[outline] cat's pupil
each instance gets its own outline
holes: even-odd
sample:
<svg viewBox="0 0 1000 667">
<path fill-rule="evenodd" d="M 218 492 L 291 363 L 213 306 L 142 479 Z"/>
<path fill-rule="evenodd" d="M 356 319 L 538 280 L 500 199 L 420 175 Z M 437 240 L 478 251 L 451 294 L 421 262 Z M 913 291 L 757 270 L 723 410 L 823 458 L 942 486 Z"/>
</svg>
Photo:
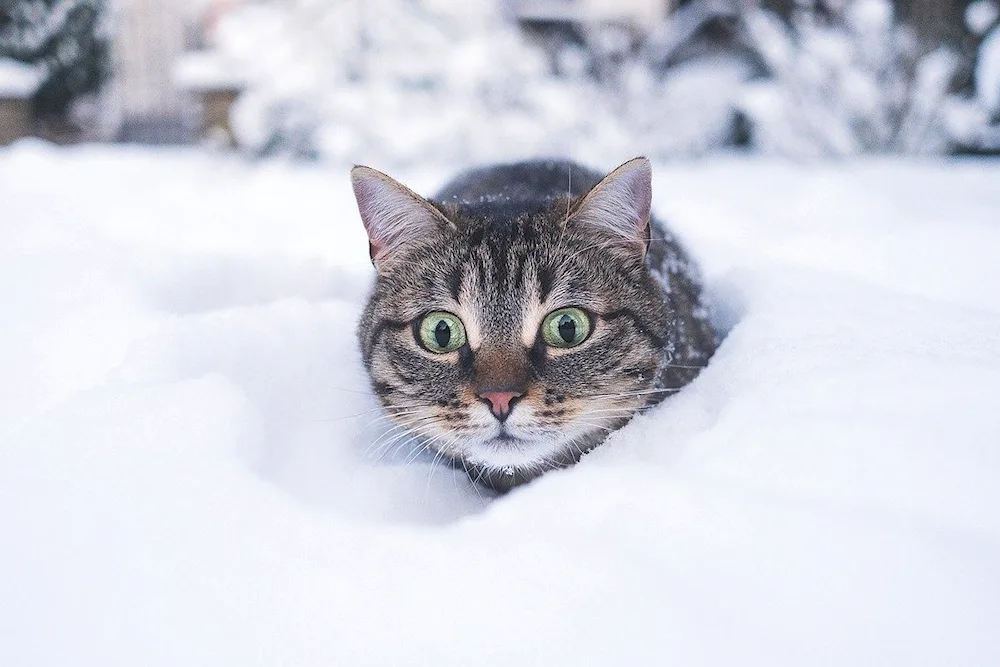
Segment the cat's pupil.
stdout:
<svg viewBox="0 0 1000 667">
<path fill-rule="evenodd" d="M 568 315 L 564 315 L 559 319 L 558 332 L 561 338 L 567 343 L 571 343 L 575 340 L 576 334 L 576 322 Z"/>
<path fill-rule="evenodd" d="M 451 338 L 451 326 L 444 320 L 439 320 L 434 330 L 434 335 L 435 341 L 440 348 L 446 348 Z"/>
</svg>

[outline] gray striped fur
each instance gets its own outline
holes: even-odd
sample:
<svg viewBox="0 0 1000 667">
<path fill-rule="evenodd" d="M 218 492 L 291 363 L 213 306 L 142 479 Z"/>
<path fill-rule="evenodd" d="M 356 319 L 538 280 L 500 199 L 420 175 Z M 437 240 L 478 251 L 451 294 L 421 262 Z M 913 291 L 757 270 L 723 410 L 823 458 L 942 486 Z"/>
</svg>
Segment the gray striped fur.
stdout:
<svg viewBox="0 0 1000 667">
<path fill-rule="evenodd" d="M 375 392 L 388 414 L 441 458 L 465 469 L 474 480 L 497 489 L 508 489 L 548 470 L 572 464 L 636 415 L 690 382 L 713 354 L 719 340 L 709 321 L 696 268 L 676 239 L 662 224 L 648 217 L 649 163 L 637 158 L 606 176 L 567 161 L 536 161 L 474 169 L 456 178 L 430 200 L 423 200 L 382 173 L 359 167 L 353 173 L 355 188 L 370 239 L 378 276 L 358 329 L 361 352 Z M 416 326 L 424 314 L 441 309 L 461 316 L 468 332 L 468 343 L 456 352 L 436 355 L 417 343 Z M 575 349 L 548 347 L 538 334 L 542 319 L 555 309 L 576 306 L 592 315 L 592 335 Z M 525 393 L 502 426 L 476 391 L 486 383 L 523 387 Z"/>
</svg>

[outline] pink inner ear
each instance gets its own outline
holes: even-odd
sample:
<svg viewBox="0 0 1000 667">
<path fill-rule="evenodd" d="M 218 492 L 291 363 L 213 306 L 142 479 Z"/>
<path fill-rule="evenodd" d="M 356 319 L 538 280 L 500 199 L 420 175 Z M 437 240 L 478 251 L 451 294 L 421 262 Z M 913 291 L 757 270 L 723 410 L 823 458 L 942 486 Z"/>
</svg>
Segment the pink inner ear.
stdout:
<svg viewBox="0 0 1000 667">
<path fill-rule="evenodd" d="M 360 215 L 369 238 L 369 251 L 373 262 L 377 263 L 390 255 L 397 247 L 439 229 L 439 222 L 429 204 L 404 186 L 386 175 L 366 167 L 355 167 L 351 174 L 353 187 Z"/>
<path fill-rule="evenodd" d="M 623 186 L 627 188 L 626 198 L 632 205 L 631 211 L 636 229 L 640 231 L 645 230 L 648 237 L 648 224 L 651 206 L 651 173 L 648 161 L 642 159 L 641 164 L 629 169 L 620 176 Z"/>
<path fill-rule="evenodd" d="M 384 234 L 386 230 L 379 223 L 380 218 L 376 202 L 378 198 L 378 188 L 374 185 L 372 176 L 358 177 L 352 174 L 353 178 L 353 187 L 360 215 L 367 234 L 369 238 L 369 253 L 373 262 L 384 251 L 387 239 Z"/>
<path fill-rule="evenodd" d="M 353 175 L 352 183 L 360 215 L 366 230 L 371 240 L 376 240 L 379 230 L 377 214 L 377 202 L 379 198 L 378 182 L 374 177 L 366 175 L 362 176 Z"/>
</svg>

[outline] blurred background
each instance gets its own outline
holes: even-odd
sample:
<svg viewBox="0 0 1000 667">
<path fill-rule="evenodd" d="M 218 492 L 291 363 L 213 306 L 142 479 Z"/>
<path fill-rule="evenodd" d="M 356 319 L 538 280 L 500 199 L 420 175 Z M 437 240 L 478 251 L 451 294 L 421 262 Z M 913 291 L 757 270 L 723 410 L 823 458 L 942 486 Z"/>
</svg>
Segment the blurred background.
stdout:
<svg viewBox="0 0 1000 667">
<path fill-rule="evenodd" d="M 931 155 L 1000 153 L 1000 5 L 992 0 L 387 0 L 0 0 L 0 145 L 31 135 L 62 144 L 93 142 L 203 146 L 256 159 L 271 157 L 391 166 L 482 162 L 530 155 L 561 154 L 597 162 L 640 153 L 665 161 L 727 151 L 800 157 L 836 157 L 863 154 Z"/>
</svg>

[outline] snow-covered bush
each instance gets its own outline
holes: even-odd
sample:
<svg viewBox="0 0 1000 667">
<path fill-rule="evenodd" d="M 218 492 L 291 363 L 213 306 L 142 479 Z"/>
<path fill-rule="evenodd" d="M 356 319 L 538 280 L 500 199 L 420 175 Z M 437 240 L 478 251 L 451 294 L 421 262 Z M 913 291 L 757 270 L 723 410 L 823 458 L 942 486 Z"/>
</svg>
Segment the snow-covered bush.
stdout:
<svg viewBox="0 0 1000 667">
<path fill-rule="evenodd" d="M 736 141 L 738 104 L 745 82 L 752 76 L 752 68 L 744 60 L 720 55 L 695 60 L 678 65 L 662 73 L 640 63 L 633 67 L 625 87 L 626 115 L 639 152 L 662 158 L 707 154 L 732 145 Z"/>
<path fill-rule="evenodd" d="M 570 151 L 582 136 L 590 147 L 619 143 L 624 135 L 614 106 L 605 103 L 596 83 L 585 78 L 555 79 L 541 53 L 534 50 L 489 5 L 471 3 L 463 10 L 452 5 L 446 12 L 429 0 L 371 0 L 361 3 L 331 3 L 318 0 L 298 0 L 289 3 L 252 5 L 230 14 L 216 33 L 217 48 L 247 68 L 251 85 L 236 106 L 232 125 L 240 143 L 256 154 L 291 154 L 387 164 L 404 164 L 434 159 L 458 162 Z"/>
<path fill-rule="evenodd" d="M 632 123 L 651 146 L 651 152 L 662 157 L 705 153 L 730 146 L 743 139 L 739 115 L 739 103 L 746 83 L 759 74 L 759 60 L 746 42 L 741 25 L 742 5 L 731 0 L 692 0 L 673 11 L 644 41 L 641 56 L 643 77 L 633 77 L 643 82 L 629 89 Z"/>
<path fill-rule="evenodd" d="M 954 142 L 960 150 L 968 152 L 1000 153 L 1000 8 L 994 0 L 979 0 L 967 7 L 966 22 L 968 30 L 980 41 L 974 71 L 974 95 L 968 99 L 951 99 L 949 120 Z"/>
<path fill-rule="evenodd" d="M 838 156 L 865 153 L 940 153 L 949 147 L 949 132 L 945 113 L 947 94 L 959 60 L 943 47 L 923 55 L 911 31 L 896 22 L 890 0 L 799 0 L 789 23 L 763 9 L 746 14 L 745 24 L 771 75 L 749 86 L 740 106 L 750 121 L 753 145 L 761 151 L 800 155 Z"/>
<path fill-rule="evenodd" d="M 661 75 L 633 56 L 617 26 L 590 27 L 586 32 L 586 46 L 568 45 L 555 56 L 560 65 L 553 70 L 551 58 L 519 33 L 516 25 L 499 14 L 498 3 L 446 3 L 441 0 L 377 0 L 331 3 L 318 0 L 294 0 L 245 6 L 228 15 L 215 34 L 215 47 L 227 58 L 240 64 L 251 82 L 234 109 L 233 128 L 239 144 L 255 155 L 285 154 L 388 165 L 436 162 L 463 163 L 557 154 L 603 162 L 607 155 L 647 154 L 658 157 L 701 154 L 730 142 L 736 97 L 745 74 L 740 63 L 725 59 L 701 62 Z"/>
<path fill-rule="evenodd" d="M 239 143 L 253 155 L 285 154 L 396 166 L 434 161 L 455 164 L 549 154 L 604 161 L 607 155 L 646 154 L 661 158 L 702 154 L 730 146 L 747 127 L 752 150 L 801 156 L 839 156 L 866 153 L 939 154 L 963 143 L 955 137 L 984 127 L 984 112 L 950 95 L 950 85 L 959 64 L 958 56 L 943 47 L 926 53 L 910 30 L 897 22 L 890 0 L 797 0 L 790 20 L 752 4 L 725 0 L 695 0 L 668 17 L 637 59 L 616 26 L 586 28 L 582 41 L 547 56 L 500 16 L 499 3 L 455 3 L 442 0 L 372 0 L 330 3 L 325 0 L 261 0 L 230 12 L 215 33 L 215 48 L 240 68 L 249 85 L 234 109 L 233 128 Z M 714 24 L 728 31 L 725 40 L 706 38 L 704 27 Z"/>
<path fill-rule="evenodd" d="M 1000 23 L 997 23 L 986 35 L 979 48 L 975 72 L 975 83 L 978 102 L 982 105 L 983 109 L 996 121 L 1000 121 Z"/>
<path fill-rule="evenodd" d="M 7 57 L 37 66 L 43 78 L 34 99 L 36 113 L 44 117 L 65 115 L 72 103 L 82 96 L 96 92 L 108 77 L 110 54 L 108 9 L 106 0 L 0 0 L 0 57 Z"/>
</svg>

